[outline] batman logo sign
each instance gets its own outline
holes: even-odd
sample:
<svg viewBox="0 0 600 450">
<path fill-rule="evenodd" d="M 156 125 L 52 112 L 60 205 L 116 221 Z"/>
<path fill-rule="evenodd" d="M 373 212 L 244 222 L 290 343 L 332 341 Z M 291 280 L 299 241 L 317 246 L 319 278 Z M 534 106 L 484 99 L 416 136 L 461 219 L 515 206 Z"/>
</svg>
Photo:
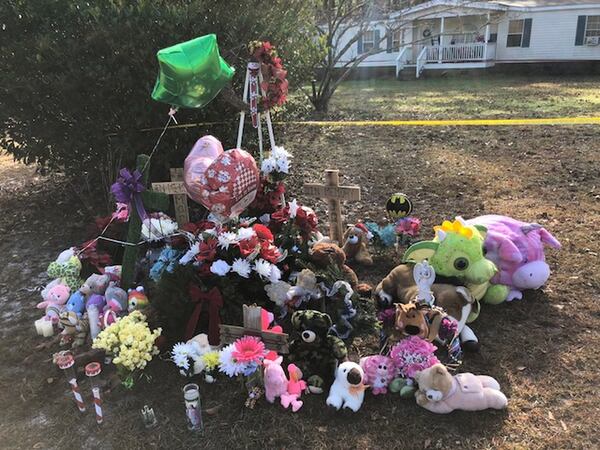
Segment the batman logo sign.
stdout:
<svg viewBox="0 0 600 450">
<path fill-rule="evenodd" d="M 405 194 L 401 193 L 394 193 L 388 200 L 386 204 L 386 210 L 388 215 L 390 219 L 394 220 L 408 216 L 412 211 L 413 206 L 410 200 Z"/>
</svg>

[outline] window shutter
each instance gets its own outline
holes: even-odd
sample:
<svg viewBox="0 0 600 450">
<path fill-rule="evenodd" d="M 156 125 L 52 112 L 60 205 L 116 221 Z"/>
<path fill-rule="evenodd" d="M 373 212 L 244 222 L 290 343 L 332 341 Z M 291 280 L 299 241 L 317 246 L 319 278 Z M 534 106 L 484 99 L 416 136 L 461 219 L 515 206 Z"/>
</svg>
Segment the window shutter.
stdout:
<svg viewBox="0 0 600 450">
<path fill-rule="evenodd" d="M 587 20 L 587 16 L 578 16 L 576 34 L 575 45 L 578 46 L 582 46 L 583 44 L 586 25 Z"/>
<path fill-rule="evenodd" d="M 531 36 L 532 20 L 531 18 L 524 20 L 524 29 L 523 34 L 522 43 L 521 47 L 529 47 L 530 45 Z"/>
<path fill-rule="evenodd" d="M 375 30 L 374 33 L 374 48 L 376 49 L 380 49 L 380 41 L 381 39 L 380 34 L 380 30 Z"/>
<path fill-rule="evenodd" d="M 391 53 L 393 50 L 393 32 L 392 30 L 388 30 L 387 33 L 386 49 L 387 53 Z"/>
<path fill-rule="evenodd" d="M 363 52 L 363 38 L 361 33 L 358 37 L 357 44 L 357 54 L 362 54 Z"/>
</svg>

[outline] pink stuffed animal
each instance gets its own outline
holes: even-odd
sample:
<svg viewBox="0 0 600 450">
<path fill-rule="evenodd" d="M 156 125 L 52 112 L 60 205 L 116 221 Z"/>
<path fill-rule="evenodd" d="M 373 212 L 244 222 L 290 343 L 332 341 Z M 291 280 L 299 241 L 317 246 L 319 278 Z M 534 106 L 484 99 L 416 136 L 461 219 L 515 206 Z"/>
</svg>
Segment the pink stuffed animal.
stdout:
<svg viewBox="0 0 600 450">
<path fill-rule="evenodd" d="M 489 408 L 498 409 L 504 409 L 507 405 L 507 398 L 500 390 L 500 386 L 494 378 L 482 375 L 478 376 L 471 373 L 463 373 L 452 376 L 444 365 L 436 364 L 428 368 L 416 373 L 414 378 L 420 388 L 415 395 L 418 405 L 432 412 L 440 414 L 446 414 L 456 410 L 477 411 Z"/>
<path fill-rule="evenodd" d="M 287 409 L 291 405 L 293 412 L 297 412 L 303 405 L 303 402 L 299 399 L 302 393 L 307 387 L 307 383 L 301 379 L 303 375 L 300 369 L 294 364 L 289 364 L 288 366 L 289 380 L 287 386 L 287 392 L 281 395 L 281 403 L 283 407 Z"/>
<path fill-rule="evenodd" d="M 550 268 L 545 261 L 544 248 L 545 244 L 557 249 L 561 247 L 559 241 L 549 232 L 538 224 L 522 222 L 505 216 L 493 215 L 485 215 L 467 221 L 468 224 L 484 225 L 487 229 L 484 245 L 486 252 L 486 258 L 492 261 L 498 267 L 499 271 L 491 280 L 492 286 L 484 298 L 487 303 L 498 303 L 522 298 L 522 291 L 526 289 L 540 289 L 550 276 Z"/>
<path fill-rule="evenodd" d="M 274 360 L 265 359 L 263 362 L 264 368 L 264 377 L 265 397 L 270 403 L 274 403 L 276 397 L 280 397 L 287 392 L 288 380 L 285 375 L 284 369 L 281 366 L 283 358 L 281 356 Z"/>
<path fill-rule="evenodd" d="M 70 289 L 65 285 L 61 284 L 57 284 L 48 290 L 45 296 L 43 301 L 37 304 L 37 309 L 44 309 L 49 306 L 54 305 L 60 306 L 64 305 L 68 301 L 70 294 Z"/>
<path fill-rule="evenodd" d="M 361 358 L 359 363 L 364 372 L 366 377 L 365 384 L 372 386 L 372 395 L 387 394 L 387 387 L 396 375 L 397 369 L 393 359 L 382 355 L 374 355 Z"/>
</svg>

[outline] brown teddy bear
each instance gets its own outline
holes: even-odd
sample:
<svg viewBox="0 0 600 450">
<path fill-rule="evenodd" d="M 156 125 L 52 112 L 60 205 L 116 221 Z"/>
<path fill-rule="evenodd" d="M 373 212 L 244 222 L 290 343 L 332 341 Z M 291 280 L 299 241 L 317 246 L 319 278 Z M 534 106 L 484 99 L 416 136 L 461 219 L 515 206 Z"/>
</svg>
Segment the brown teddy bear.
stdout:
<svg viewBox="0 0 600 450">
<path fill-rule="evenodd" d="M 452 376 L 444 365 L 437 364 L 415 374 L 415 380 L 418 384 L 419 389 L 415 395 L 418 405 L 432 412 L 440 414 L 446 414 L 455 410 L 476 411 L 483 410 L 488 408 L 503 409 L 507 407 L 507 398 L 500 390 L 499 384 L 493 377 L 482 375 L 477 376 L 471 373 L 463 373 Z"/>
<path fill-rule="evenodd" d="M 472 311 L 479 306 L 467 288 L 450 284 L 434 283 L 431 287 L 435 300 L 435 305 L 441 308 L 450 316 L 458 322 L 458 329 L 464 349 L 470 351 L 477 351 L 479 347 L 478 339 L 470 328 L 466 324 Z M 396 303 L 408 304 L 416 298 L 418 291 L 413 275 L 413 264 L 401 264 L 393 269 L 378 285 L 375 289 L 375 296 L 387 304 Z"/>
<path fill-rule="evenodd" d="M 344 244 L 342 248 L 346 256 L 347 260 L 351 260 L 363 265 L 372 265 L 373 261 L 367 247 L 370 233 L 364 224 L 358 223 L 347 229 L 343 237 Z"/>
<path fill-rule="evenodd" d="M 314 264 L 321 269 L 325 269 L 332 263 L 337 265 L 344 275 L 345 281 L 347 281 L 354 290 L 358 284 L 358 278 L 355 272 L 350 267 L 345 264 L 346 258 L 343 250 L 335 243 L 321 241 L 314 244 L 311 253 L 311 259 Z"/>
</svg>

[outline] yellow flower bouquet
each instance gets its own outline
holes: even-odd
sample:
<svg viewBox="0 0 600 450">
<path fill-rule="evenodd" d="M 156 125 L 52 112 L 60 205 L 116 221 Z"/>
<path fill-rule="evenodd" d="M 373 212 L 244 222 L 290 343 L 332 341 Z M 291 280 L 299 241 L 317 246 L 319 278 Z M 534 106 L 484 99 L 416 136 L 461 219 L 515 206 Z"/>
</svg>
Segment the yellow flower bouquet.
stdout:
<svg viewBox="0 0 600 450">
<path fill-rule="evenodd" d="M 134 311 L 101 331 L 93 342 L 93 348 L 105 350 L 106 354 L 113 357 L 112 362 L 116 365 L 119 376 L 126 387 L 131 388 L 133 384 L 133 373 L 137 370 L 143 370 L 147 364 L 159 351 L 155 345 L 155 341 L 161 333 L 161 328 L 150 330 L 145 317 L 140 311 Z"/>
</svg>

